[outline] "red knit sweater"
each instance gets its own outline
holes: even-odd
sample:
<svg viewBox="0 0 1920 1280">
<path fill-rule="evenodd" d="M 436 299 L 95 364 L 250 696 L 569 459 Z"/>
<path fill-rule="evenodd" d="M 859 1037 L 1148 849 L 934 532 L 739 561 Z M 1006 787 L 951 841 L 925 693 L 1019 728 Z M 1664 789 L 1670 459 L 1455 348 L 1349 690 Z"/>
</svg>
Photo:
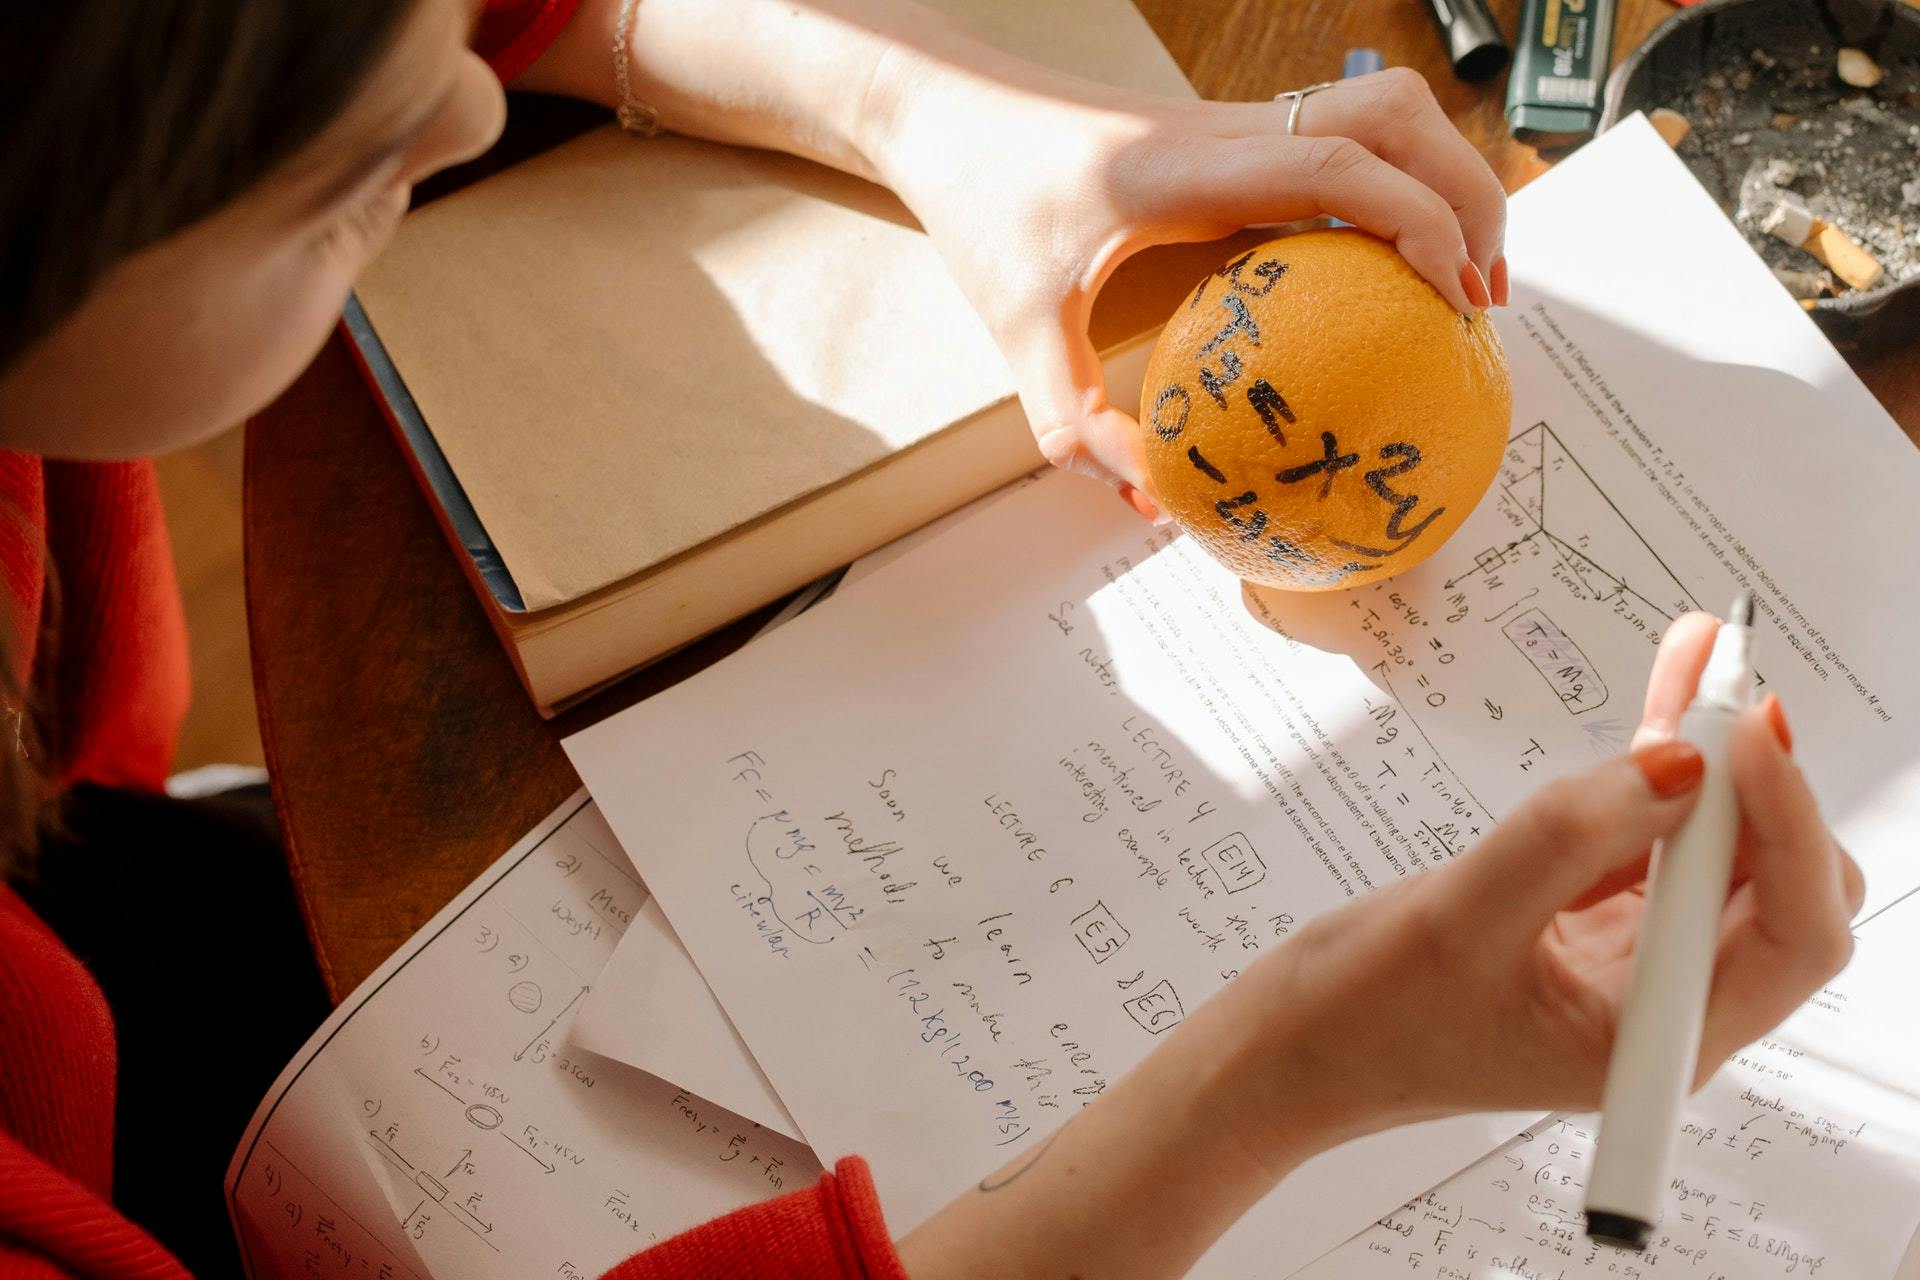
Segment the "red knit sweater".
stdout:
<svg viewBox="0 0 1920 1280">
<path fill-rule="evenodd" d="M 61 784 L 86 781 L 154 790 L 164 783 L 188 697 L 185 626 L 151 463 L 63 464 L 0 450 L 0 577 L 22 676 L 35 691 L 50 773 Z M 0 1280 L 189 1278 L 160 1245 L 110 1204 L 116 1059 L 113 1017 L 92 975 L 11 889 L 0 883 Z M 731 1214 L 633 1257 L 610 1272 L 608 1280 L 789 1276 L 817 1280 L 845 1277 L 904 1280 L 865 1163 L 851 1157 L 812 1188 Z M 504 80 L 524 70 L 554 38 L 579 0 L 489 0 L 476 40 Z"/>
</svg>

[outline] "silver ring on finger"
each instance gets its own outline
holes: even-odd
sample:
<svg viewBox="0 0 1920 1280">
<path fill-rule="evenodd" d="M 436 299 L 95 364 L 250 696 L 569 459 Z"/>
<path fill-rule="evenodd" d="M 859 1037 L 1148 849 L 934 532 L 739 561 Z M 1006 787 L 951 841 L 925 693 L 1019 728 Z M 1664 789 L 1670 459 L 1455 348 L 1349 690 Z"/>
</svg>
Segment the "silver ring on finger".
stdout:
<svg viewBox="0 0 1920 1280">
<path fill-rule="evenodd" d="M 1327 81 L 1313 84 L 1297 89 L 1284 92 L 1276 95 L 1274 101 L 1290 100 L 1285 129 L 1286 135 L 1297 136 L 1299 119 L 1304 99 L 1309 95 L 1335 87 L 1338 81 Z"/>
</svg>

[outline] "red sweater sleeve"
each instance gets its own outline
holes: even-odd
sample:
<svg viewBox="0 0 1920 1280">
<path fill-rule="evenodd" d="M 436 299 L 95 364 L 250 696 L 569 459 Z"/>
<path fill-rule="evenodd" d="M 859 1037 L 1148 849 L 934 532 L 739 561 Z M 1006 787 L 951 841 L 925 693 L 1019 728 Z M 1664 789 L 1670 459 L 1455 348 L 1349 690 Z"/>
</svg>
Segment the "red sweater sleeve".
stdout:
<svg viewBox="0 0 1920 1280">
<path fill-rule="evenodd" d="M 502 82 L 509 82 L 527 69 L 554 40 L 578 6 L 580 0 L 487 0 L 473 39 L 474 47 L 489 63 Z"/>
<path fill-rule="evenodd" d="M 18 677 L 33 689 L 46 771 L 60 787 L 86 781 L 157 791 L 164 786 L 190 691 L 185 621 L 154 467 L 150 461 L 61 462 L 0 450 L 0 627 L 9 629 Z M 58 628 L 42 635 L 41 614 L 49 580 L 59 587 Z"/>
<path fill-rule="evenodd" d="M 759 1280 L 777 1276 L 792 1280 L 907 1280 L 890 1239 L 867 1165 L 858 1157 L 846 1157 L 814 1187 L 736 1211 L 664 1242 L 616 1266 L 602 1280 Z"/>
</svg>

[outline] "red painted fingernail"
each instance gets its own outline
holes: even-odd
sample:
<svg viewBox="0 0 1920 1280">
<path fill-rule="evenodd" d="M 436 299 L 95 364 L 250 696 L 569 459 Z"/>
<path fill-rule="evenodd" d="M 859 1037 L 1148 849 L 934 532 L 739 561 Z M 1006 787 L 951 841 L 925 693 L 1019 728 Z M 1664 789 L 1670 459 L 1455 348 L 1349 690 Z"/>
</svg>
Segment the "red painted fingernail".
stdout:
<svg viewBox="0 0 1920 1280">
<path fill-rule="evenodd" d="M 1478 268 L 1469 260 L 1460 270 L 1460 283 L 1470 302 L 1477 309 L 1484 309 L 1491 305 L 1492 301 L 1486 282 Z"/>
<path fill-rule="evenodd" d="M 1137 487 L 1123 482 L 1118 486 L 1119 494 L 1123 501 L 1141 517 L 1152 523 L 1160 524 L 1162 517 L 1160 510 L 1151 498 Z"/>
<path fill-rule="evenodd" d="M 1491 269 L 1490 287 L 1494 304 L 1503 307 L 1509 305 L 1510 295 L 1510 287 L 1507 260 L 1503 256 L 1496 260 Z"/>
<path fill-rule="evenodd" d="M 1630 758 L 1639 769 L 1653 791 L 1662 798 L 1673 798 L 1686 794 L 1698 786 L 1704 775 L 1705 763 L 1700 751 L 1689 742 L 1670 740 L 1644 747 L 1634 752 Z"/>
<path fill-rule="evenodd" d="M 1784 713 L 1783 706 L 1777 695 L 1769 693 L 1763 701 L 1763 711 L 1775 735 L 1784 751 L 1791 752 L 1793 740 L 1791 731 Z"/>
</svg>

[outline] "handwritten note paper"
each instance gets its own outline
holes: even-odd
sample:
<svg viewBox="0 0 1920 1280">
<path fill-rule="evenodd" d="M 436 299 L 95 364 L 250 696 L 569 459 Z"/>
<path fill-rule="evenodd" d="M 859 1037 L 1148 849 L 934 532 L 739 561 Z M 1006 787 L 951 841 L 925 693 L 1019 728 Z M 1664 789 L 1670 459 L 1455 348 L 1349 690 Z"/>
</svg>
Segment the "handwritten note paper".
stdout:
<svg viewBox="0 0 1920 1280">
<path fill-rule="evenodd" d="M 656 901 L 649 899 L 637 912 L 618 949 L 572 1023 L 569 1040 L 580 1047 L 692 1089 L 734 1113 L 799 1142 L 803 1137 L 667 923 Z"/>
<path fill-rule="evenodd" d="M 797 1140 L 804 1138 L 697 970 L 656 902 L 650 899 L 639 911 L 572 1024 L 572 1040 L 589 1050 L 691 1088 L 735 1113 Z M 765 635 L 809 610 L 845 582 L 858 581 L 1039 478 L 1029 474 L 905 536 L 798 592 L 757 634 Z"/>
<path fill-rule="evenodd" d="M 1625 749 L 1656 642 L 1674 616 L 1751 586 L 1759 597 L 1762 676 L 1791 706 L 1818 789 L 1870 872 L 1876 909 L 1920 881 L 1908 842 L 1876 837 L 1914 821 L 1915 798 L 1888 785 L 1919 753 L 1920 680 L 1879 599 L 1833 573 L 1832 547 L 1920 549 L 1920 459 L 1643 122 L 1598 141 L 1516 200 L 1510 239 L 1516 306 L 1497 317 L 1514 369 L 1517 415 L 1499 481 L 1461 533 L 1407 576 L 1358 592 L 1291 598 L 1251 593 L 1182 539 L 1136 525 L 1105 495 L 1065 477 L 1048 478 L 867 576 L 749 652 L 570 740 L 571 756 L 782 1099 L 823 1157 L 857 1150 L 872 1159 L 892 1224 L 905 1229 L 1086 1104 L 1241 967 L 1331 905 L 1459 856 L 1537 784 Z M 1500 1121 L 1485 1119 L 1386 1134 L 1329 1154 L 1283 1184 L 1198 1269 L 1203 1275 L 1284 1275 L 1497 1144 Z M 1812 546 L 1780 514 L 1801 504 L 1809 422 L 1859 500 L 1823 512 L 1827 537 Z"/>
<path fill-rule="evenodd" d="M 228 1170 L 227 1198 L 250 1276 L 347 1276 L 362 1280 L 590 1278 L 650 1244 L 724 1211 L 811 1183 L 820 1168 L 805 1148 L 658 1079 L 580 1051 L 566 1039 L 573 1016 L 646 894 L 592 803 L 579 795 L 521 841 L 343 1002 L 263 1100 Z"/>
</svg>

